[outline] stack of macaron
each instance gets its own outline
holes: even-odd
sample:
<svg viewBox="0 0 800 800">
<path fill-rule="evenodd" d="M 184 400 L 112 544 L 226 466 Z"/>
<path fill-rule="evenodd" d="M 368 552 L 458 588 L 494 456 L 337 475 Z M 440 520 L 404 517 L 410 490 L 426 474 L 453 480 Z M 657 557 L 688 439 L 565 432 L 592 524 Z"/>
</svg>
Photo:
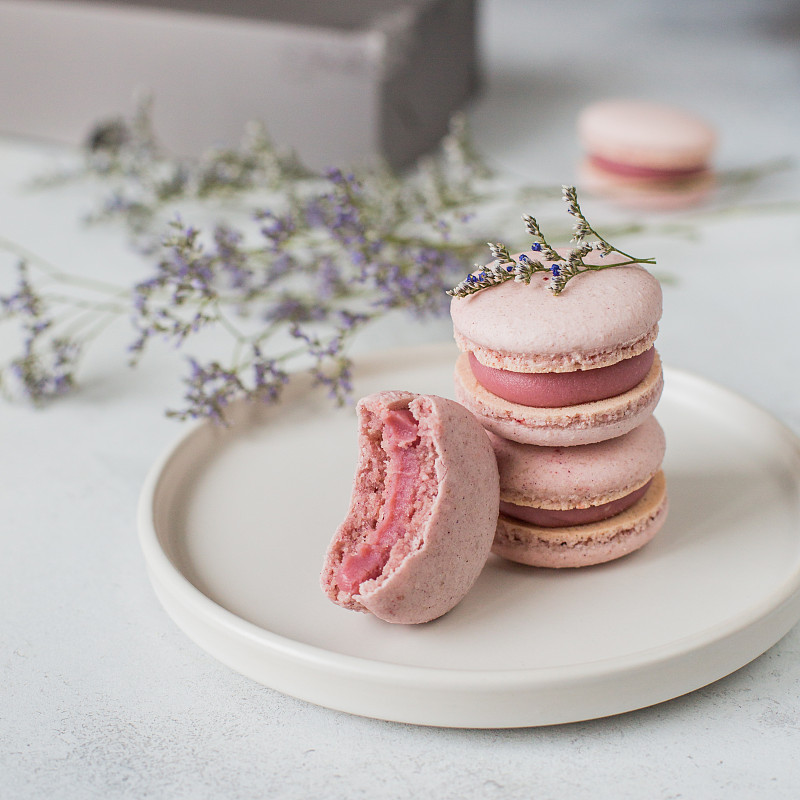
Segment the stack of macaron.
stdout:
<svg viewBox="0 0 800 800">
<path fill-rule="evenodd" d="M 578 119 L 578 134 L 584 153 L 580 169 L 580 182 L 585 189 L 623 205 L 640 209 L 663 210 L 677 209 L 700 202 L 708 196 L 715 181 L 710 164 L 716 141 L 715 131 L 706 121 L 685 110 L 662 104 L 628 99 L 612 99 L 595 102 L 584 109 Z"/>
<path fill-rule="evenodd" d="M 552 292 L 548 274 L 534 275 L 529 284 L 510 280 L 452 300 L 451 311 L 456 342 L 462 352 L 455 370 L 456 399 L 476 416 L 490 436 L 498 462 L 500 482 L 500 513 L 492 551 L 513 561 L 540 567 L 574 567 L 605 562 L 632 552 L 647 543 L 663 525 L 668 507 L 661 464 L 665 450 L 664 433 L 652 415 L 663 389 L 662 365 L 654 347 L 663 303 L 659 281 L 637 263 L 591 271 L 577 277 L 559 295 Z M 587 262 L 602 256 L 590 252 Z"/>
<path fill-rule="evenodd" d="M 580 211 L 574 188 L 563 187 L 569 213 L 576 218 L 574 250 L 550 249 L 532 216 L 522 218 L 535 241 L 531 250 L 551 262 L 547 265 L 522 253 L 513 257 L 503 245 L 489 245 L 496 261 L 472 274 L 449 292 L 455 339 L 462 352 L 455 371 L 457 401 L 404 391 L 381 391 L 358 401 L 359 457 L 349 509 L 328 547 L 321 576 L 321 588 L 333 603 L 395 623 L 424 623 L 443 615 L 459 603 L 477 579 L 491 551 L 512 561 L 539 567 L 578 567 L 611 561 L 644 546 L 663 525 L 667 511 L 666 486 L 661 466 L 665 451 L 665 435 L 653 415 L 664 385 L 661 364 L 654 347 L 663 303 L 659 282 L 641 266 L 654 261 L 626 255 L 598 235 Z"/>
</svg>

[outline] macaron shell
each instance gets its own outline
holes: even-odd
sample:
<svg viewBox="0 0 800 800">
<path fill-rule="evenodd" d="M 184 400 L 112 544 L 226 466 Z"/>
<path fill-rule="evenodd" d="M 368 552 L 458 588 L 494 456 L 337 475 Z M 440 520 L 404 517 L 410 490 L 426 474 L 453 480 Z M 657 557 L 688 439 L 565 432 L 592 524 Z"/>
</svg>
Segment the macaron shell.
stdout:
<svg viewBox="0 0 800 800">
<path fill-rule="evenodd" d="M 626 434 L 644 422 L 654 411 L 663 390 L 663 375 L 660 357 L 656 354 L 650 372 L 638 386 L 618 396 L 589 403 L 558 408 L 535 408 L 509 402 L 490 393 L 477 382 L 470 368 L 467 354 L 463 354 L 457 359 L 455 371 L 455 394 L 458 401 L 476 416 L 485 429 L 501 437 L 526 444 L 550 446 L 574 446 L 603 441 Z"/>
<path fill-rule="evenodd" d="M 492 552 L 504 558 L 530 566 L 552 568 L 564 568 L 588 566 L 614 560 L 635 551 L 649 542 L 663 526 L 667 516 L 668 504 L 664 474 L 659 470 L 645 495 L 632 507 L 612 518 L 591 524 L 560 528 L 543 528 L 500 514 Z"/>
<path fill-rule="evenodd" d="M 583 110 L 578 119 L 578 133 L 582 144 L 587 152 L 621 163 L 658 169 L 689 169 L 707 164 L 715 147 L 716 137 L 714 129 L 702 119 L 686 111 L 666 105 L 634 100 L 614 99 L 594 103 Z"/>
<path fill-rule="evenodd" d="M 598 506 L 624 497 L 644 485 L 659 471 L 667 447 L 663 430 L 655 417 L 651 416 L 625 435 L 601 442 L 570 447 L 545 447 L 521 444 L 490 434 L 500 473 L 500 500 L 518 505 L 560 510 Z"/>
<path fill-rule="evenodd" d="M 450 400 L 433 396 L 420 396 L 409 406 L 416 416 L 429 420 L 439 457 L 439 482 L 438 495 L 424 534 L 421 547 L 396 564 L 390 560 L 381 578 L 362 584 L 358 601 L 374 615 L 387 621 L 399 623 L 425 622 L 438 617 L 450 610 L 464 597 L 482 570 L 489 555 L 499 510 L 499 480 L 496 462 L 488 437 L 473 416 L 465 408 Z"/>
<path fill-rule="evenodd" d="M 473 416 L 455 401 L 428 395 L 419 396 L 408 392 L 383 392 L 360 401 L 374 408 L 384 403 L 394 407 L 408 407 L 419 421 L 421 438 L 435 449 L 436 498 L 422 530 L 415 533 L 413 545 L 405 542 L 394 548 L 380 576 L 362 583 L 357 594 L 346 595 L 335 584 L 335 574 L 352 532 L 351 520 L 357 507 L 366 499 L 359 496 L 357 474 L 350 510 L 331 543 L 321 577 L 322 587 L 334 602 L 352 609 L 368 611 L 387 622 L 413 624 L 430 621 L 452 609 L 469 590 L 484 566 L 492 545 L 499 509 L 499 482 L 496 461 L 487 435 Z M 362 441 L 362 453 L 367 445 Z"/>
<path fill-rule="evenodd" d="M 454 297 L 450 307 L 455 339 L 462 352 L 473 352 L 478 360 L 486 366 L 519 372 L 563 372 L 611 365 L 649 349 L 655 340 L 662 311 L 662 293 L 659 281 L 644 268 L 633 266 L 613 267 L 580 275 L 571 280 L 560 295 L 551 293 L 549 278 L 534 276 L 530 284 L 508 281 L 465 297 Z M 586 257 L 587 263 L 603 264 L 618 256 L 612 254 L 604 259 L 595 251 Z"/>
</svg>

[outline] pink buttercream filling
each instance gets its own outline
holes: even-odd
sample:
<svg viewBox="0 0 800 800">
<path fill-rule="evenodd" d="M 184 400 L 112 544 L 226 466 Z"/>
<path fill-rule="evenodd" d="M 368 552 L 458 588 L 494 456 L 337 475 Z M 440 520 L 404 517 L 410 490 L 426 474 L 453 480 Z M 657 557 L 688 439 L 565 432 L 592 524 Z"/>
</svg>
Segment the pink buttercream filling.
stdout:
<svg viewBox="0 0 800 800">
<path fill-rule="evenodd" d="M 559 510 L 523 506 L 501 501 L 499 510 L 505 515 L 519 519 L 541 527 L 553 528 L 587 524 L 609 518 L 622 512 L 634 505 L 646 492 L 650 485 L 649 481 L 645 485 L 625 496 L 609 502 L 586 508 L 578 508 Z"/>
<path fill-rule="evenodd" d="M 590 155 L 589 160 L 593 165 L 605 171 L 626 177 L 641 178 L 648 178 L 656 180 L 667 180 L 690 177 L 704 172 L 707 167 L 703 165 L 686 168 L 670 169 L 649 167 L 623 163 L 596 155 Z"/>
<path fill-rule="evenodd" d="M 491 393 L 511 402 L 531 407 L 552 408 L 591 402 L 619 395 L 633 388 L 646 377 L 653 363 L 655 350 L 651 347 L 647 351 L 609 366 L 586 370 L 556 373 L 524 373 L 498 369 L 481 364 L 473 354 L 469 354 L 470 364 L 476 380 Z"/>
<path fill-rule="evenodd" d="M 365 540 L 344 556 L 335 580 L 341 589 L 352 594 L 357 593 L 362 582 L 378 577 L 387 563 L 393 546 L 406 534 L 414 506 L 415 489 L 420 472 L 418 424 L 408 409 L 386 411 L 383 417 L 382 445 L 388 456 L 381 512 L 376 527 L 368 533 Z"/>
</svg>

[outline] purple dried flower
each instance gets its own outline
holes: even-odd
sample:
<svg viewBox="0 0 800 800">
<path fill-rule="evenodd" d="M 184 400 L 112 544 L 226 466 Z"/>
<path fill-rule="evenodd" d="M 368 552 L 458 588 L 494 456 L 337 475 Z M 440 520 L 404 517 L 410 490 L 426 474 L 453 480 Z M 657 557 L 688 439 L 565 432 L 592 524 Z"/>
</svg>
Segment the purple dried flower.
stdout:
<svg viewBox="0 0 800 800">
<path fill-rule="evenodd" d="M 297 323 L 323 320 L 327 314 L 324 307 L 306 297 L 284 293 L 278 301 L 271 305 L 265 314 L 264 319 L 269 322 L 289 321 Z"/>
<path fill-rule="evenodd" d="M 289 374 L 278 367 L 278 362 L 274 359 L 266 358 L 258 346 L 253 345 L 253 385 L 252 396 L 267 403 L 274 403 L 279 399 L 282 389 L 289 381 Z"/>
<path fill-rule="evenodd" d="M 220 423 L 224 423 L 224 410 L 234 398 L 240 395 L 244 388 L 242 383 L 235 371 L 223 368 L 216 360 L 203 365 L 193 358 L 189 358 L 190 374 L 185 381 L 187 388 L 184 398 L 187 403 L 185 410 L 178 412 L 167 412 L 172 416 L 177 416 L 183 419 L 190 418 L 208 418 Z"/>
<path fill-rule="evenodd" d="M 248 256 L 241 248 L 243 241 L 243 235 L 238 231 L 226 225 L 218 224 L 214 230 L 215 258 L 222 273 L 228 276 L 230 288 L 244 290 L 249 288 L 253 277 L 253 271 L 248 265 Z"/>
<path fill-rule="evenodd" d="M 315 366 L 312 370 L 315 384 L 327 387 L 327 396 L 339 404 L 345 403 L 349 398 L 353 390 L 352 381 L 352 362 L 343 356 L 330 361 L 327 367 L 320 365 Z"/>
<path fill-rule="evenodd" d="M 28 267 L 25 261 L 20 261 L 17 265 L 18 277 L 16 291 L 8 295 L 0 296 L 0 308 L 4 312 L 2 316 L 8 318 L 15 316 L 22 316 L 37 319 L 43 314 L 44 304 L 41 297 L 34 289 L 30 281 Z"/>
<path fill-rule="evenodd" d="M 199 332 L 212 329 L 230 337 L 234 349 L 230 362 L 189 360 L 184 410 L 174 416 L 220 418 L 233 398 L 248 397 L 274 403 L 297 361 L 311 364 L 309 372 L 340 403 L 352 392 L 351 364 L 345 352 L 350 339 L 372 318 L 390 310 L 404 310 L 414 316 L 443 313 L 448 305 L 443 290 L 463 268 L 462 257 L 476 255 L 469 240 L 459 239 L 458 226 L 472 218 L 465 199 L 473 196 L 465 177 L 476 173 L 463 137 L 450 138 L 442 164 L 398 177 L 381 168 L 357 174 L 334 168 L 316 175 L 276 151 L 263 132 L 246 139 L 240 150 L 217 150 L 194 162 L 166 159 L 156 146 L 146 111 L 130 125 L 119 147 L 90 163 L 91 172 L 118 179 L 101 216 L 124 219 L 132 231 L 150 234 L 141 247 L 153 258 L 154 270 L 129 291 L 130 313 L 136 335 L 129 349 L 134 362 L 152 341 L 162 339 L 183 349 Z M 230 223 L 203 231 L 174 219 L 164 240 L 155 242 L 156 223 L 180 200 L 200 201 L 222 195 L 235 200 L 255 225 L 244 232 Z M 0 301 L 0 313 L 27 314 L 29 335 L 40 352 L 46 338 L 54 336 L 47 317 L 35 310 L 36 294 L 24 287 Z M 51 387 L 56 392 L 67 386 L 69 353 L 54 356 Z M 268 210 L 253 211 L 243 190 L 274 191 Z M 286 351 L 270 346 L 287 335 L 295 341 Z"/>
<path fill-rule="evenodd" d="M 24 344 L 24 353 L 10 363 L 10 371 L 17 381 L 24 396 L 37 405 L 65 394 L 74 388 L 74 371 L 81 352 L 80 346 L 75 342 L 62 337 L 57 337 L 45 342 L 41 341 L 40 334 L 50 326 L 46 326 L 35 333 L 31 332 Z"/>
<path fill-rule="evenodd" d="M 257 213 L 256 218 L 261 223 L 260 232 L 263 238 L 266 239 L 268 248 L 273 251 L 279 251 L 282 246 L 290 239 L 295 232 L 297 225 L 296 220 L 289 214 L 283 215 L 279 215 L 267 210 L 263 210 Z"/>
</svg>

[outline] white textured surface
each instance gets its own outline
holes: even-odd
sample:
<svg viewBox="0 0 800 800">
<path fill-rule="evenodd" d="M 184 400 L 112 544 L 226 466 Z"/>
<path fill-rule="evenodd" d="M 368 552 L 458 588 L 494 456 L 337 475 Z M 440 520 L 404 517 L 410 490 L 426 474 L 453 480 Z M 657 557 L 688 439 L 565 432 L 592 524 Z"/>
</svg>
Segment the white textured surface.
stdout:
<svg viewBox="0 0 800 800">
<path fill-rule="evenodd" d="M 530 798 L 796 798 L 800 779 L 800 629 L 796 628 L 760 659 L 712 686 L 660 706 L 614 718 L 556 728 L 483 732 L 427 729 L 356 718 L 314 707 L 259 687 L 219 664 L 192 644 L 165 616 L 148 585 L 134 532 L 137 492 L 152 459 L 177 430 L 157 412 L 179 392 L 172 359 L 153 356 L 134 373 L 122 367 L 121 350 L 128 338 L 123 323 L 92 355 L 81 394 L 41 412 L 13 405 L 0 405 L 0 483 L 4 508 L 0 558 L 0 795 L 11 798 Z M 596 96 L 648 93 L 702 112 L 721 129 L 719 162 L 736 167 L 788 154 L 799 158 L 800 16 L 789 2 L 713 4 L 607 3 L 550 4 L 489 0 L 484 11 L 486 94 L 471 112 L 478 143 L 505 166 L 550 183 L 570 181 L 576 154 L 572 126 L 579 108 Z M 703 224 L 701 240 L 676 247 L 674 237 L 647 239 L 659 256 L 659 271 L 679 276 L 679 284 L 667 287 L 659 350 L 666 363 L 700 372 L 755 400 L 800 431 L 800 362 L 797 312 L 800 278 L 795 247 L 800 215 L 732 217 Z M 19 192 L 19 182 L 48 160 L 38 148 L 8 141 L 0 143 L 0 232 L 63 266 L 131 280 L 144 269 L 112 229 L 83 232 L 74 220 L 89 201 L 66 191 L 35 195 Z M 385 326 L 371 341 L 376 344 L 450 336 L 444 323 L 426 328 Z M 772 178 L 771 194 L 798 197 L 797 171 Z"/>
</svg>

